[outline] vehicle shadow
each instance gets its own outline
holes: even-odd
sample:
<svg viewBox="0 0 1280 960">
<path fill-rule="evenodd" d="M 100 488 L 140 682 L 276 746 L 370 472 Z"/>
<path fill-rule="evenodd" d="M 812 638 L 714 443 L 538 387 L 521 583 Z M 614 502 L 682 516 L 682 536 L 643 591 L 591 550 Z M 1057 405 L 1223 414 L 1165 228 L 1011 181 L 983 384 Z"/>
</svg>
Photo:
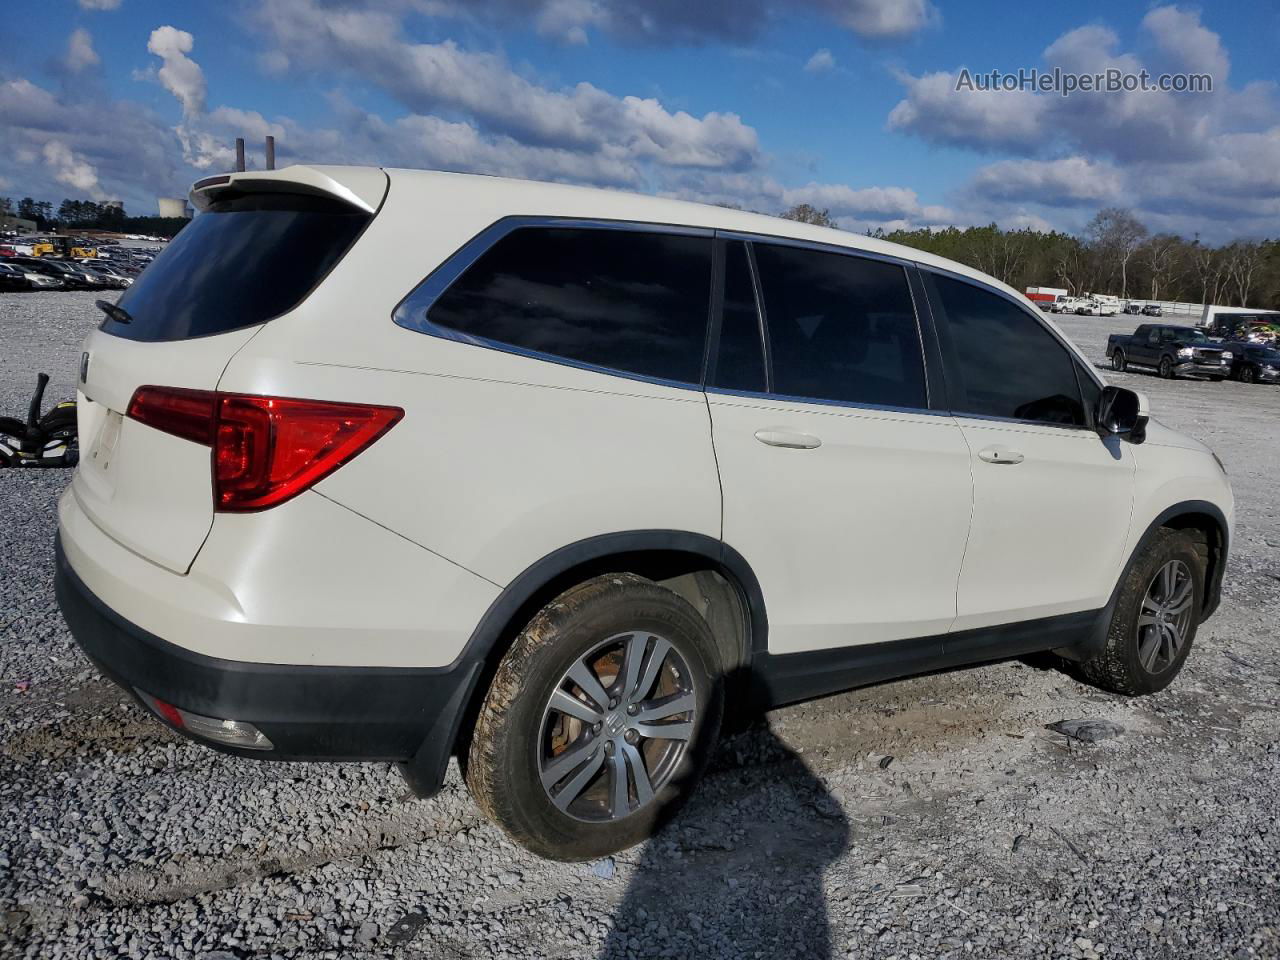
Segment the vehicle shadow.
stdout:
<svg viewBox="0 0 1280 960">
<path fill-rule="evenodd" d="M 848 847 L 850 830 L 847 818 L 823 781 L 761 721 L 721 743 L 710 772 L 687 808 L 644 849 L 599 955 L 602 960 L 664 956 L 695 957 L 828 957 L 834 955 L 824 887 L 824 869 Z"/>
</svg>

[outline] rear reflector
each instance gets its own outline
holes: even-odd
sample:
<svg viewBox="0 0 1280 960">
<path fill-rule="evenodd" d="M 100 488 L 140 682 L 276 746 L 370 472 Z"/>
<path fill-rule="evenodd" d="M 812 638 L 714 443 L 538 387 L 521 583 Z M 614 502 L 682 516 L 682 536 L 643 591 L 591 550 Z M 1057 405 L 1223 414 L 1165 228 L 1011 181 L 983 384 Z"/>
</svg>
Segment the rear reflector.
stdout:
<svg viewBox="0 0 1280 960">
<path fill-rule="evenodd" d="M 242 721 L 226 720 L 199 715 L 172 705 L 135 687 L 135 692 L 160 718 L 175 728 L 202 739 L 244 749 L 257 750 L 273 750 L 272 742 L 252 724 Z"/>
<path fill-rule="evenodd" d="M 211 446 L 215 510 L 227 512 L 257 511 L 278 505 L 306 490 L 368 447 L 399 421 L 405 412 L 397 407 L 225 393 L 143 385 L 136 390 L 129 405 L 128 416 L 141 423 L 194 442 Z"/>
</svg>

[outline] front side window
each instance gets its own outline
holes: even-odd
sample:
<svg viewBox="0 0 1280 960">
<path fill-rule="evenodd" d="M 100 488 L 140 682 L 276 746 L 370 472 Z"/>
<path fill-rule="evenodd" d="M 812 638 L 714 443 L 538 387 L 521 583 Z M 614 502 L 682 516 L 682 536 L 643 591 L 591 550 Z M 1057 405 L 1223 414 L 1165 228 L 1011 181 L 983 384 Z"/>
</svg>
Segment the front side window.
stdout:
<svg viewBox="0 0 1280 960">
<path fill-rule="evenodd" d="M 757 242 L 753 246 L 763 299 L 772 368 L 774 393 L 798 398 L 926 409 L 927 405 L 923 357 L 916 318 L 904 267 L 895 264 L 852 255 Z"/>
<path fill-rule="evenodd" d="M 712 240 L 708 237 L 588 227 L 521 227 L 507 234 L 480 256 L 428 309 L 429 321 L 461 334 L 590 365 L 682 383 L 700 383 L 709 306 Z"/>
<path fill-rule="evenodd" d="M 1073 359 L 1068 350 L 1033 316 L 1010 300 L 968 282 L 926 273 L 944 350 L 948 390 L 954 412 L 1067 425 L 1085 425 L 1087 421 Z"/>
</svg>

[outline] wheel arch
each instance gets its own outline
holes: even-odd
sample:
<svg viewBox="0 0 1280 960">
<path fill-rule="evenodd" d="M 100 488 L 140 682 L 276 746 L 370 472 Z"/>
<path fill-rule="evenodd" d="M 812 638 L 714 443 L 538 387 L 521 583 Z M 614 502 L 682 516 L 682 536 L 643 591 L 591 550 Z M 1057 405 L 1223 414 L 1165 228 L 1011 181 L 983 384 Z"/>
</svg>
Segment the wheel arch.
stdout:
<svg viewBox="0 0 1280 960">
<path fill-rule="evenodd" d="M 403 772 L 415 792 L 424 793 L 441 781 L 449 755 L 466 756 L 470 732 L 497 666 L 526 623 L 553 598 L 578 583 L 606 573 L 631 572 L 669 586 L 698 608 L 696 590 L 708 607 L 698 610 L 707 618 L 729 665 L 729 681 L 735 684 L 749 677 L 752 657 L 767 650 L 768 620 L 760 584 L 747 561 L 732 547 L 713 537 L 685 531 L 652 529 L 618 532 L 590 537 L 562 547 L 533 563 L 514 578 L 490 605 L 455 662 L 455 669 L 467 669 L 471 675 L 464 709 L 457 711 L 454 727 L 445 738 L 430 738 Z M 713 573 L 735 599 L 741 612 L 737 624 L 725 619 L 728 594 L 709 596 L 717 584 L 696 578 L 696 574 Z M 706 610 L 716 610 L 714 619 Z"/>
<path fill-rule="evenodd" d="M 1207 620 L 1216 610 L 1220 602 L 1222 581 L 1229 544 L 1229 524 L 1221 508 L 1209 501 L 1189 500 L 1176 503 L 1164 509 L 1150 522 L 1125 559 L 1108 604 L 1100 611 L 1097 622 L 1088 640 L 1073 647 L 1061 648 L 1054 652 L 1073 660 L 1085 660 L 1103 649 L 1123 581 L 1134 560 L 1149 544 L 1160 529 L 1189 530 L 1203 534 L 1207 548 L 1205 588 L 1199 622 Z"/>
</svg>

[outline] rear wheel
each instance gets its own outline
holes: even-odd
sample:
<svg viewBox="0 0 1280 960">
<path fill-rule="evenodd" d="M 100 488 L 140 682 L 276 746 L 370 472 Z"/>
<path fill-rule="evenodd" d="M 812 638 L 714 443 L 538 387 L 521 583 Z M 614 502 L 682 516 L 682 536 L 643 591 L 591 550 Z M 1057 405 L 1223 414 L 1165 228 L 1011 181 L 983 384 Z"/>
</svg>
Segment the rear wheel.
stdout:
<svg viewBox="0 0 1280 960">
<path fill-rule="evenodd" d="M 1204 560 L 1194 541 L 1183 532 L 1162 528 L 1130 565 L 1121 583 L 1103 651 L 1081 665 L 1085 677 L 1096 685 L 1114 692 L 1133 695 L 1157 692 L 1167 686 L 1179 672 L 1191 649 L 1203 607 Z"/>
<path fill-rule="evenodd" d="M 629 847 L 654 833 L 690 794 L 718 735 L 722 711 L 722 689 L 716 643 L 707 624 L 681 596 L 631 574 L 614 574 L 593 579 L 562 594 L 534 617 L 501 662 L 476 721 L 466 772 L 468 786 L 481 809 L 519 843 L 541 856 L 561 860 L 589 860 Z"/>
<path fill-rule="evenodd" d="M 1112 369 L 1118 372 L 1125 372 L 1127 365 L 1126 359 L 1122 350 L 1116 349 L 1112 356 Z"/>
<path fill-rule="evenodd" d="M 1158 368 L 1159 376 L 1165 379 L 1174 379 L 1174 372 L 1172 359 L 1166 355 L 1160 359 Z"/>
</svg>

